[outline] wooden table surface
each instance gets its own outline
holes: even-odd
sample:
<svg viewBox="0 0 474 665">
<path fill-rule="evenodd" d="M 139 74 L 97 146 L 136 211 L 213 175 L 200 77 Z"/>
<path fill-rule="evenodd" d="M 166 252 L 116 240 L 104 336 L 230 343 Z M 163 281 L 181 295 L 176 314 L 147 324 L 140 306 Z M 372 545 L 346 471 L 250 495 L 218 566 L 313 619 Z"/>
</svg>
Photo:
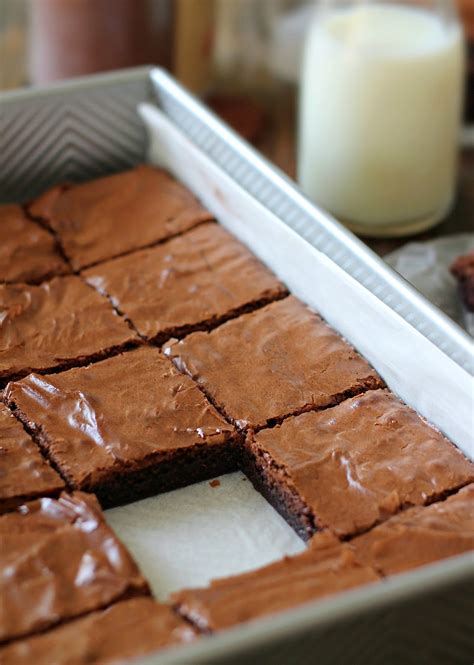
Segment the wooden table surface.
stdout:
<svg viewBox="0 0 474 665">
<path fill-rule="evenodd" d="M 380 239 L 362 238 L 375 251 L 382 256 L 411 241 L 420 241 L 469 231 L 474 233 L 474 148 L 462 152 L 460 159 L 458 190 L 455 206 L 447 218 L 435 228 L 420 234 L 404 238 L 392 239 L 388 238 Z M 289 105 L 285 108 L 279 108 L 271 119 L 256 146 L 260 150 L 274 163 L 293 179 L 296 174 L 295 115 L 293 105 Z"/>
</svg>

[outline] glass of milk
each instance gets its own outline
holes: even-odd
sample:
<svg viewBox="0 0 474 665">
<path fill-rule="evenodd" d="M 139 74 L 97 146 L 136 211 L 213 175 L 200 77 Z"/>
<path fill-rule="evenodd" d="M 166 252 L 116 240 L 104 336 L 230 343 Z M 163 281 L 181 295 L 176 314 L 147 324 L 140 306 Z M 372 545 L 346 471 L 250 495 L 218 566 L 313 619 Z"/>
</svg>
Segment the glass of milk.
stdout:
<svg viewBox="0 0 474 665">
<path fill-rule="evenodd" d="M 374 236 L 400 236 L 415 233 L 433 226 L 446 215 L 453 203 L 455 192 L 458 138 L 463 97 L 464 52 L 462 31 L 452 0 L 351 0 L 323 0 L 316 10 L 308 33 L 302 65 L 298 162 L 298 178 L 306 194 L 358 234 Z"/>
</svg>

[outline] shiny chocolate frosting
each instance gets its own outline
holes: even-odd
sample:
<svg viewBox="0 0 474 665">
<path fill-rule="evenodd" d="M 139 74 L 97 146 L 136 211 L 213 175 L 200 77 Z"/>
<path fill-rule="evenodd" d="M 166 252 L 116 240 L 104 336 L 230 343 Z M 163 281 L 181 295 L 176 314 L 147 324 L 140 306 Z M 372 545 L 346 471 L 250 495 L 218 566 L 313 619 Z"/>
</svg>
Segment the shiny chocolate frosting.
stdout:
<svg viewBox="0 0 474 665">
<path fill-rule="evenodd" d="M 148 584 L 140 574 L 134 561 L 107 525 L 95 498 L 89 494 L 75 493 L 71 495 L 64 494 L 58 499 L 44 498 L 36 500 L 0 517 L 0 643 L 41 631 L 63 621 L 106 606 L 117 600 L 131 596 L 149 594 Z"/>
<path fill-rule="evenodd" d="M 55 188 L 47 192 L 29 206 L 30 213 L 46 222 L 58 235 L 65 252 L 75 270 L 152 244 L 182 232 L 212 217 L 189 191 L 163 170 L 141 165 L 132 170 L 105 177 L 81 184 Z"/>
<path fill-rule="evenodd" d="M 186 330 L 199 325 L 212 325 L 233 315 L 252 303 L 272 300 L 286 293 L 285 288 L 248 250 L 217 224 L 210 223 L 201 225 L 185 234 L 153 248 L 138 251 L 130 255 L 109 261 L 89 269 L 83 273 L 86 280 L 99 291 L 108 296 L 117 308 L 130 319 L 141 335 L 150 339 L 158 335 L 175 334 L 177 330 Z"/>
<path fill-rule="evenodd" d="M 57 249 L 53 236 L 36 223 L 28 219 L 20 205 L 0 205 L 0 282 L 16 282 L 37 283 L 47 278 L 69 272 L 68 266 Z"/>
<path fill-rule="evenodd" d="M 315 313 L 295 298 L 291 296 L 228 322 L 209 333 L 197 332 L 178 342 L 169 342 L 163 349 L 181 370 L 195 379 L 215 404 L 241 428 L 260 428 L 287 415 L 336 403 L 348 394 L 383 385 L 382 380 L 363 358 Z"/>
<path fill-rule="evenodd" d="M 322 412 L 308 413 L 287 420 L 280 426 L 259 432 L 249 445 L 251 453 L 259 458 L 270 468 L 270 472 L 299 495 L 312 512 L 317 528 L 329 528 L 340 536 L 345 536 L 366 530 L 405 507 L 428 503 L 474 479 L 474 466 L 452 443 L 388 390 L 377 390 L 355 397 Z"/>
</svg>

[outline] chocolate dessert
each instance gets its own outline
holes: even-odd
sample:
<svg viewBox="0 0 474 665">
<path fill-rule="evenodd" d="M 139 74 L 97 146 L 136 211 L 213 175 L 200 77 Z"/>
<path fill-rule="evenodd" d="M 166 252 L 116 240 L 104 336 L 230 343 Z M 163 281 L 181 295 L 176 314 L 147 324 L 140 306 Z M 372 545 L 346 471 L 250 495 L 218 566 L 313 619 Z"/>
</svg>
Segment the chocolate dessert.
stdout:
<svg viewBox="0 0 474 665">
<path fill-rule="evenodd" d="M 21 282 L 35 284 L 47 279 L 70 271 L 56 244 L 54 237 L 39 225 L 28 218 L 20 205 L 0 205 L 0 282 Z"/>
<path fill-rule="evenodd" d="M 456 280 L 457 278 L 460 295 L 465 305 L 468 310 L 474 312 L 474 251 L 466 255 L 461 256 L 457 258 L 451 267 L 451 271 Z"/>
<path fill-rule="evenodd" d="M 38 286 L 19 284 L 0 285 L 0 382 L 23 376 L 33 371 L 41 372 L 84 364 L 139 342 L 139 337 L 115 311 L 107 300 L 75 276 L 55 278 Z"/>
<path fill-rule="evenodd" d="M 27 501 L 43 496 L 57 496 L 66 487 L 61 478 L 43 457 L 35 444 L 19 422 L 14 417 L 4 404 L 0 403 L 0 514 L 11 510 Z"/>
<path fill-rule="evenodd" d="M 158 603 L 149 598 L 136 598 L 120 602 L 106 609 L 92 613 L 39 635 L 17 641 L 0 649 L 0 664 L 5 665 L 69 665 L 110 665 L 147 655 L 166 647 L 188 643 L 195 639 L 197 633 L 188 623 L 181 619 L 167 606 Z"/>
<path fill-rule="evenodd" d="M 376 390 L 351 398 L 332 408 L 319 412 L 306 413 L 286 420 L 279 426 L 249 435 L 246 442 L 243 468 L 254 484 L 283 515 L 304 539 L 318 530 L 328 528 L 342 538 L 363 532 L 406 507 L 426 504 L 441 498 L 474 480 L 474 465 L 440 433 L 428 424 L 387 390 Z"/>
<path fill-rule="evenodd" d="M 190 192 L 163 170 L 143 165 L 132 170 L 105 177 L 81 184 L 68 186 L 59 186 L 47 192 L 29 206 L 29 213 L 51 227 L 57 235 L 64 251 L 75 270 L 148 246 L 176 235 L 212 218 Z"/>
<path fill-rule="evenodd" d="M 139 595 L 149 595 L 149 586 L 139 572 L 132 558 L 107 525 L 94 496 L 81 493 L 64 494 L 58 499 L 44 498 L 22 505 L 15 511 L 0 516 L 0 643 L 42 631 L 70 619 L 107 606 L 116 601 Z"/>
<path fill-rule="evenodd" d="M 96 493 L 103 506 L 117 505 L 219 475 L 236 468 L 236 446 L 233 440 L 233 428 L 215 410 L 191 379 L 180 374 L 158 349 L 147 347 L 128 352 L 89 366 L 44 376 L 32 374 L 20 381 L 8 384 L 5 393 L 5 400 L 36 439 L 46 455 L 72 488 Z"/>
<path fill-rule="evenodd" d="M 139 251 L 121 258 L 115 259 L 85 271 L 83 275 L 88 283 L 110 299 L 116 309 L 124 314 L 144 338 L 160 343 L 172 337 L 179 337 L 196 330 L 208 330 L 229 319 L 287 295 L 285 287 L 242 245 L 217 224 L 203 224 L 191 231 L 156 247 Z"/>
<path fill-rule="evenodd" d="M 292 296 L 226 323 L 209 333 L 197 332 L 178 342 L 172 340 L 164 346 L 164 353 L 171 358 L 179 369 L 193 378 L 217 408 L 242 431 L 250 428 L 257 429 L 280 422 L 288 416 L 334 405 L 353 395 L 383 386 L 383 381 L 362 357 L 315 313 L 295 298 Z"/>
</svg>

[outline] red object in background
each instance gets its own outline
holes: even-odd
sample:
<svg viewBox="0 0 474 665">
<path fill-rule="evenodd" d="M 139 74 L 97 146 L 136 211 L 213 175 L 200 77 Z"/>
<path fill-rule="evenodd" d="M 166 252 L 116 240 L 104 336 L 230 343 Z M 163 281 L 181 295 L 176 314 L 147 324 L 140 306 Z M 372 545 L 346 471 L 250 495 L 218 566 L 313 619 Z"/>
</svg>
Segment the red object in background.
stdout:
<svg viewBox="0 0 474 665">
<path fill-rule="evenodd" d="M 158 64 L 169 67 L 171 60 L 172 36 L 172 0 L 160 0 L 152 3 L 147 0 L 35 0 L 31 4 L 31 74 L 34 83 L 44 83 L 65 78 L 143 64 Z"/>
</svg>

